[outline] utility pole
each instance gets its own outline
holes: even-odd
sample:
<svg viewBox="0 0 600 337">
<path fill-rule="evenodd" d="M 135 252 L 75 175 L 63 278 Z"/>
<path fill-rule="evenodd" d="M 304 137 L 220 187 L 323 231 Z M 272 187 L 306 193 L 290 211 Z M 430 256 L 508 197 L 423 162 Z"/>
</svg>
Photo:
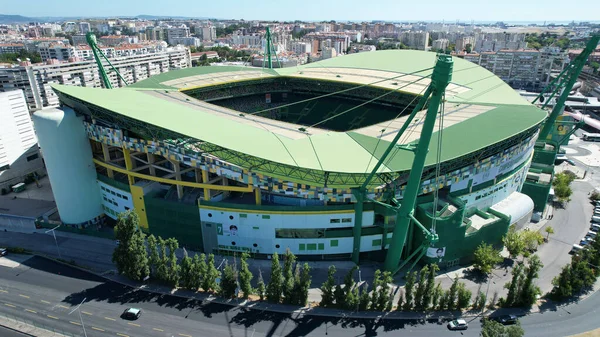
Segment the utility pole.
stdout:
<svg viewBox="0 0 600 337">
<path fill-rule="evenodd" d="M 58 226 L 45 232 L 47 234 L 48 232 L 52 232 L 54 238 L 58 253 L 60 259 L 61 258 L 62 258 L 60 251 L 55 234 L 55 230 L 61 226 L 62 225 L 58 225 Z"/>
<path fill-rule="evenodd" d="M 87 337 L 87 335 L 84 324 L 82 318 L 80 310 L 79 310 L 81 305 L 85 302 L 86 298 L 84 298 L 79 305 L 70 312 L 69 312 L 68 316 L 69 315 L 75 311 L 77 310 L 79 315 L 80 321 L 83 329 L 84 335 L 84 337 Z"/>
</svg>

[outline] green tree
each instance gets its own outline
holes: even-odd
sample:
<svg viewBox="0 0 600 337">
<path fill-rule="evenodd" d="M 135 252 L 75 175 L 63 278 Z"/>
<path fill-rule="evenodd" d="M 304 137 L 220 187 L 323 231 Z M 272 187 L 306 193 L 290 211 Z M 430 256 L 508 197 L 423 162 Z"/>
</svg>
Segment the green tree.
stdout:
<svg viewBox="0 0 600 337">
<path fill-rule="evenodd" d="M 136 213 L 132 211 L 128 211 L 123 213 L 119 214 L 117 225 L 115 227 L 115 235 L 117 240 L 119 240 L 119 244 L 115 249 L 113 253 L 112 260 L 116 265 L 119 273 L 124 275 L 133 280 L 142 281 L 150 273 L 147 252 L 145 244 L 145 234 L 139 229 L 139 219 Z"/>
<path fill-rule="evenodd" d="M 445 310 L 449 308 L 450 296 L 450 291 L 448 290 L 444 290 L 442 289 L 440 295 L 438 311 L 439 309 L 440 311 Z"/>
<path fill-rule="evenodd" d="M 526 230 L 521 232 L 521 235 L 523 239 L 525 246 L 525 248 L 526 252 L 530 253 L 536 251 L 539 246 L 540 245 L 544 242 L 544 238 L 542 234 L 536 231 Z M 531 254 L 524 254 L 528 256 Z"/>
<path fill-rule="evenodd" d="M 221 276 L 221 272 L 216 268 L 214 254 L 209 254 L 208 259 L 206 263 L 206 272 L 204 275 L 202 282 L 202 287 L 204 291 L 209 292 L 209 291 L 218 292 L 218 288 L 217 279 Z"/>
<path fill-rule="evenodd" d="M 157 241 L 154 235 L 149 235 L 147 239 L 147 244 L 149 252 L 149 269 L 152 276 L 155 277 L 157 268 L 161 261 L 160 260 L 160 256 L 157 249 Z"/>
<path fill-rule="evenodd" d="M 486 304 L 487 298 L 486 294 L 482 292 L 479 292 L 479 294 L 477 298 L 477 302 L 475 303 L 476 307 L 476 309 L 481 310 L 483 310 L 484 309 Z"/>
<path fill-rule="evenodd" d="M 486 318 L 483 321 L 481 336 L 484 337 L 520 337 L 524 336 L 524 331 L 521 326 L 519 322 L 513 325 L 509 326 L 505 326 L 495 321 Z"/>
<path fill-rule="evenodd" d="M 519 283 L 522 278 L 523 268 L 521 264 L 516 264 L 512 271 L 512 277 L 511 281 L 505 284 L 505 288 L 509 290 L 506 298 L 503 302 L 503 306 L 510 307 L 514 305 L 518 299 L 520 286 Z"/>
<path fill-rule="evenodd" d="M 451 286 L 447 294 L 447 306 L 448 310 L 454 310 L 457 308 L 458 304 L 459 287 L 459 283 L 458 276 L 455 276 L 455 277 Z"/>
<path fill-rule="evenodd" d="M 547 226 L 544 230 L 547 234 L 546 241 L 549 241 L 549 235 L 553 234 L 555 233 L 553 227 L 551 226 Z"/>
<path fill-rule="evenodd" d="M 397 302 L 396 310 L 401 311 L 403 307 L 404 301 L 404 293 L 401 289 L 399 292 L 399 298 Z"/>
<path fill-rule="evenodd" d="M 156 278 L 160 281 L 164 283 L 168 283 L 169 278 L 168 265 L 168 261 L 166 249 L 167 249 L 166 241 L 159 236 L 157 241 L 157 245 L 159 256 L 159 262 L 156 271 Z"/>
<path fill-rule="evenodd" d="M 251 281 L 253 277 L 248 265 L 247 259 L 249 258 L 249 254 L 247 252 L 243 252 L 241 256 L 239 277 L 240 279 L 240 289 L 243 294 L 243 298 L 247 299 L 252 292 L 252 288 Z"/>
<path fill-rule="evenodd" d="M 201 283 L 203 275 L 204 275 L 201 271 L 201 266 L 204 261 L 204 254 L 202 254 L 202 262 L 199 255 L 197 254 L 196 253 L 192 259 L 191 281 L 190 286 L 190 290 L 197 291 L 201 287 L 202 283 Z"/>
<path fill-rule="evenodd" d="M 525 248 L 525 242 L 523 238 L 514 225 L 511 225 L 507 233 L 502 240 L 504 245 L 508 251 L 510 255 L 510 257 L 514 259 L 523 253 Z"/>
<path fill-rule="evenodd" d="M 277 253 L 275 252 L 272 257 L 271 275 L 270 280 L 267 286 L 266 295 L 267 301 L 274 303 L 280 303 L 283 289 L 283 278 L 281 266 L 279 262 L 279 258 Z"/>
<path fill-rule="evenodd" d="M 296 258 L 294 254 L 288 249 L 287 249 L 284 255 L 283 280 L 283 302 L 290 305 L 293 301 L 293 295 L 295 279 L 294 274 L 294 269 Z"/>
<path fill-rule="evenodd" d="M 332 307 L 334 300 L 334 295 L 335 281 L 334 277 L 336 270 L 335 266 L 329 265 L 327 280 L 322 284 L 321 288 L 322 298 L 319 306 L 326 307 Z"/>
<path fill-rule="evenodd" d="M 541 292 L 538 286 L 534 282 L 538 277 L 538 272 L 543 268 L 543 264 L 537 255 L 533 255 L 528 261 L 528 265 L 525 271 L 525 277 L 524 282 L 521 288 L 521 293 L 519 294 L 517 303 L 522 306 L 529 306 L 533 305 L 536 301 L 538 296 Z"/>
<path fill-rule="evenodd" d="M 365 282 L 360 293 L 359 302 L 359 311 L 365 311 L 369 309 L 370 305 L 370 297 L 369 295 L 368 284 L 366 283 Z"/>
<path fill-rule="evenodd" d="M 456 309 L 460 310 L 468 308 L 470 304 L 472 296 L 472 292 L 466 288 L 466 286 L 463 282 L 459 282 L 458 285 L 458 296 Z"/>
<path fill-rule="evenodd" d="M 554 277 L 552 281 L 553 287 L 551 294 L 552 297 L 557 300 L 560 300 L 571 297 L 573 294 L 573 289 L 571 284 L 572 272 L 571 265 L 565 265 L 558 276 Z"/>
<path fill-rule="evenodd" d="M 373 285 L 373 289 L 371 295 L 371 310 L 378 310 L 379 303 L 379 297 L 380 293 L 378 288 L 382 286 L 381 276 L 381 272 L 378 268 L 378 270 L 376 270 L 374 274 Z"/>
<path fill-rule="evenodd" d="M 262 273 L 259 269 L 259 274 L 256 291 L 256 292 L 262 302 L 265 298 L 265 293 L 266 289 L 264 281 L 262 275 Z"/>
<path fill-rule="evenodd" d="M 468 43 L 470 44 L 466 44 L 465 47 L 466 54 L 467 53 L 471 53 L 472 51 L 472 44 Z"/>
<path fill-rule="evenodd" d="M 356 310 L 356 307 L 358 299 L 354 297 L 353 289 L 355 285 L 354 274 L 358 267 L 359 266 L 355 266 L 348 271 L 344 278 L 344 285 L 343 289 L 344 293 L 344 303 L 343 308 L 350 310 Z"/>
<path fill-rule="evenodd" d="M 169 238 L 166 242 L 169 249 L 169 256 L 167 260 L 168 282 L 171 286 L 176 287 L 178 286 L 180 275 L 179 276 L 180 267 L 178 263 L 178 260 L 176 256 L 176 251 L 179 247 L 178 242 L 175 238 Z"/>
<path fill-rule="evenodd" d="M 598 71 L 600 67 L 600 63 L 596 62 L 590 62 L 590 67 L 593 69 L 594 73 L 598 73 Z"/>
<path fill-rule="evenodd" d="M 425 292 L 427 281 L 426 279 L 429 273 L 429 268 L 426 264 L 421 270 L 418 274 L 418 279 L 416 283 L 416 288 L 414 294 L 414 303 L 415 309 L 420 311 L 425 310 L 423 303 L 423 299 Z"/>
<path fill-rule="evenodd" d="M 303 264 L 302 270 L 300 274 L 299 287 L 299 291 L 297 297 L 297 305 L 301 305 L 303 306 L 307 304 L 308 298 L 308 292 L 310 288 L 312 280 L 310 273 L 311 269 L 307 262 Z"/>
<path fill-rule="evenodd" d="M 412 272 L 409 272 L 406 276 L 406 281 L 404 290 L 405 294 L 405 298 L 404 309 L 406 311 L 411 311 L 413 307 L 413 303 L 414 287 L 416 279 L 416 274 L 413 270 Z"/>
<path fill-rule="evenodd" d="M 390 285 L 393 281 L 391 274 L 392 273 L 388 271 L 383 271 L 379 289 L 378 290 L 379 293 L 377 297 L 377 308 L 376 310 L 380 311 L 384 311 L 387 307 L 391 306 L 390 301 Z"/>
<path fill-rule="evenodd" d="M 342 286 L 343 285 L 337 284 L 334 291 L 335 307 L 338 308 L 342 309 L 346 308 L 345 297 L 345 293 Z"/>
<path fill-rule="evenodd" d="M 438 306 L 440 300 L 443 296 L 443 291 L 440 283 L 437 283 L 437 284 L 434 289 L 432 296 L 431 303 L 433 309 L 435 310 L 439 307 Z"/>
<path fill-rule="evenodd" d="M 198 288 L 202 288 L 204 292 L 205 291 L 209 291 L 208 290 L 204 288 L 205 283 L 203 282 L 205 281 L 208 269 L 208 266 L 206 262 L 206 256 L 203 252 L 196 261 L 195 259 L 196 265 L 196 270 L 198 274 L 198 278 L 199 286 Z"/>
<path fill-rule="evenodd" d="M 492 245 L 484 243 L 481 243 L 477 248 L 474 253 L 474 261 L 473 266 L 480 271 L 485 274 L 489 274 L 494 266 L 502 261 L 502 257 L 500 255 L 500 251 L 494 249 Z"/>
<path fill-rule="evenodd" d="M 219 295 L 224 298 L 229 299 L 234 297 L 237 287 L 237 272 L 235 267 L 226 262 L 225 261 L 225 266 L 223 272 L 223 276 L 221 279 L 219 289 Z"/>
<path fill-rule="evenodd" d="M 192 259 L 188 255 L 187 250 L 184 249 L 183 255 L 184 255 L 183 259 L 181 260 L 180 271 L 181 284 L 184 288 L 189 289 L 193 289 L 193 281 L 194 277 L 193 272 L 193 263 Z"/>
<path fill-rule="evenodd" d="M 427 280 L 423 297 L 421 305 L 423 310 L 427 310 L 431 304 L 435 289 L 435 278 L 439 269 L 439 267 L 435 264 L 430 264 L 428 270 L 427 276 Z"/>
</svg>

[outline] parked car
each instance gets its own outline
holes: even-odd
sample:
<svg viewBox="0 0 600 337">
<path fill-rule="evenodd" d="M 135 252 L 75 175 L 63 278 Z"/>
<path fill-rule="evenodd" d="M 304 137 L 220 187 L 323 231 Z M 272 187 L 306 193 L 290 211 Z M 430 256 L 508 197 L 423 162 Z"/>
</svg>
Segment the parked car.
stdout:
<svg viewBox="0 0 600 337">
<path fill-rule="evenodd" d="M 584 249 L 584 247 L 580 245 L 576 244 L 573 244 L 571 251 L 570 250 L 569 254 L 575 254 L 580 251 Z"/>
<path fill-rule="evenodd" d="M 7 249 L 5 248 L 0 248 L 0 256 L 4 256 L 7 255 Z"/>
<path fill-rule="evenodd" d="M 124 319 L 130 320 L 134 320 L 138 319 L 141 315 L 141 309 L 135 308 L 127 308 L 123 313 L 121 316 Z"/>
<path fill-rule="evenodd" d="M 449 330 L 467 330 L 468 326 L 468 323 L 463 319 L 459 319 L 449 322 L 447 326 Z"/>
<path fill-rule="evenodd" d="M 515 324 L 517 323 L 518 318 L 516 315 L 509 314 L 505 315 L 491 317 L 488 319 L 493 320 L 504 325 Z"/>
</svg>

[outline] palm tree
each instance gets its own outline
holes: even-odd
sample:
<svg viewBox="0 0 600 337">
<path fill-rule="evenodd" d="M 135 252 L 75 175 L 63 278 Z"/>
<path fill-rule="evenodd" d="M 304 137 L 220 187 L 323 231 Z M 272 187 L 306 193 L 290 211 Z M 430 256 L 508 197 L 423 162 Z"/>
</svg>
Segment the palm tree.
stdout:
<svg viewBox="0 0 600 337">
<path fill-rule="evenodd" d="M 553 227 L 549 226 L 548 225 L 545 229 L 545 231 L 547 234 L 546 242 L 547 241 L 549 240 L 549 236 L 550 234 L 554 234 L 554 231 Z"/>
</svg>

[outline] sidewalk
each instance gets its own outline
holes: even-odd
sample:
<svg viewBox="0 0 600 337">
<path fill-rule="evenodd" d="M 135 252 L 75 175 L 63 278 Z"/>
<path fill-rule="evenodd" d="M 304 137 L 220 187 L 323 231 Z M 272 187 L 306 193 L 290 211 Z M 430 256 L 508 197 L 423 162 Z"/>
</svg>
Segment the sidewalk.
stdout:
<svg viewBox="0 0 600 337">
<path fill-rule="evenodd" d="M 28 336 L 37 337 L 67 337 L 72 335 L 65 335 L 58 332 L 48 330 L 25 322 L 14 317 L 7 317 L 1 314 L 0 315 L 0 325 L 10 330 L 16 331 Z"/>
</svg>

